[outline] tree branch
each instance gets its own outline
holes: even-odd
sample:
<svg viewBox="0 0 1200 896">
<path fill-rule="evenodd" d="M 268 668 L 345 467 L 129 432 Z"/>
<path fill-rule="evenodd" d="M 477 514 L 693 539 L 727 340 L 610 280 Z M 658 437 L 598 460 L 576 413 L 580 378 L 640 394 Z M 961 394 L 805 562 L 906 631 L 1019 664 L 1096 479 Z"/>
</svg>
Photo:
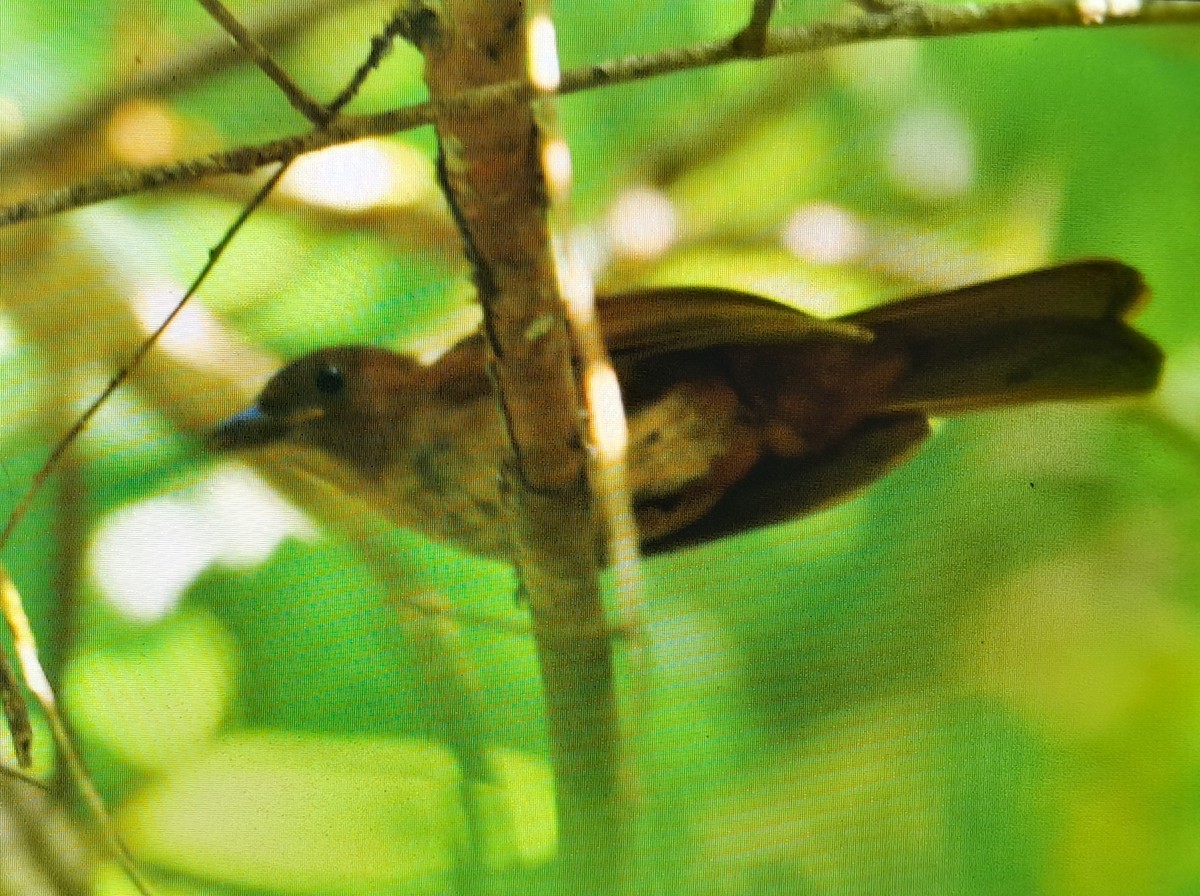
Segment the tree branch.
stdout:
<svg viewBox="0 0 1200 896">
<path fill-rule="evenodd" d="M 371 136 L 393 134 L 431 123 L 438 114 L 476 112 L 498 104 L 530 101 L 535 91 L 526 81 L 515 79 L 440 98 L 437 104 L 427 102 L 366 116 L 348 116 L 321 131 L 291 136 L 155 167 L 123 169 L 0 207 L 1 227 L 116 198 L 220 174 L 244 173 L 309 152 Z M 1077 3 L 1057 0 L 986 5 L 904 6 L 884 14 L 827 20 L 771 33 L 762 52 L 762 58 L 801 54 L 851 44 L 912 37 L 937 38 L 1044 28 L 1102 28 L 1157 24 L 1200 24 L 1200 0 L 1153 0 L 1133 13 L 1097 20 Z M 564 95 L 734 61 L 746 61 L 727 39 L 586 66 L 564 73 L 559 93 Z"/>
<path fill-rule="evenodd" d="M 525 81 L 530 51 L 522 2 L 509 0 L 483 5 L 467 0 L 449 0 L 439 8 L 441 17 L 420 45 L 426 60 L 426 82 L 435 103 L 443 185 L 474 273 L 490 355 L 490 368 L 512 451 L 506 462 L 515 564 L 531 613 L 541 670 L 558 815 L 560 869 L 567 887 L 578 894 L 617 894 L 624 871 L 627 824 L 619 781 L 620 741 L 611 641 L 599 588 L 598 521 L 591 495 L 581 387 L 577 377 L 578 351 L 559 290 L 548 216 L 549 196 L 555 189 L 543 172 L 545 148 L 540 120 L 529 103 L 494 104 L 468 111 L 453 105 L 453 98 L 472 88 L 508 80 Z"/>
</svg>

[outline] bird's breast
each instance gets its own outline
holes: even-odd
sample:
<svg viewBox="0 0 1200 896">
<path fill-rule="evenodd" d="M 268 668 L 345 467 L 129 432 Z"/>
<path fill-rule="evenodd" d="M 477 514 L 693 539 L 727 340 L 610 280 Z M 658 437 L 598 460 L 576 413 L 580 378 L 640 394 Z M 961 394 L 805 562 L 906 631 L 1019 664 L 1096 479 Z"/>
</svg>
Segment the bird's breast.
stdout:
<svg viewBox="0 0 1200 896">
<path fill-rule="evenodd" d="M 502 474 L 503 461 L 508 449 L 502 418 L 491 396 L 460 404 L 442 404 L 418 409 L 401 425 L 398 448 L 382 475 L 378 486 L 385 491 L 395 521 L 439 541 L 458 545 L 467 551 L 497 559 L 510 558 L 512 551 L 504 508 Z"/>
</svg>

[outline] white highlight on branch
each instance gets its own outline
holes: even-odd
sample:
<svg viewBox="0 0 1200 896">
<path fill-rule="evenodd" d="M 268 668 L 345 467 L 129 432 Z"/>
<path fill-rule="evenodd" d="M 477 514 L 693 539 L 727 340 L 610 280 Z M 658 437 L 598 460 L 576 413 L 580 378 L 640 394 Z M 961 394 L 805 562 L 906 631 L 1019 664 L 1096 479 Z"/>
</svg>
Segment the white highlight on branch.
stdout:
<svg viewBox="0 0 1200 896">
<path fill-rule="evenodd" d="M 568 312 L 577 328 L 589 325 L 595 317 L 595 286 L 590 273 L 584 265 L 576 263 L 558 266 L 560 291 L 568 306 Z"/>
<path fill-rule="evenodd" d="M 1078 0 L 1077 7 L 1082 21 L 1086 24 L 1100 24 L 1110 17 L 1126 17 L 1138 14 L 1142 8 L 1142 0 Z"/>
<path fill-rule="evenodd" d="M 55 696 L 47 676 L 38 658 L 36 645 L 33 641 L 24 639 L 19 643 L 15 645 L 27 685 L 43 705 L 55 703 Z"/>
<path fill-rule="evenodd" d="M 555 26 L 549 16 L 539 13 L 530 18 L 527 28 L 527 39 L 530 80 L 534 87 L 543 92 L 552 92 L 557 90 L 561 83 L 561 72 L 558 56 Z"/>
<path fill-rule="evenodd" d="M 592 423 L 594 441 L 597 448 L 600 463 L 605 466 L 618 462 L 623 456 L 628 443 L 628 431 L 619 384 L 615 371 L 610 365 L 593 365 L 587 372 L 585 382 L 588 404 L 595 411 Z"/>
<path fill-rule="evenodd" d="M 26 684 L 43 706 L 53 706 L 56 702 L 53 690 L 38 657 L 36 641 L 18 591 L 6 570 L 0 569 L 0 604 L 10 627 L 14 647 Z"/>
<path fill-rule="evenodd" d="M 546 141 L 542 148 L 542 161 L 547 180 L 547 186 L 554 198 L 569 196 L 573 173 L 571 155 L 569 147 L 565 140 L 556 136 Z"/>
</svg>

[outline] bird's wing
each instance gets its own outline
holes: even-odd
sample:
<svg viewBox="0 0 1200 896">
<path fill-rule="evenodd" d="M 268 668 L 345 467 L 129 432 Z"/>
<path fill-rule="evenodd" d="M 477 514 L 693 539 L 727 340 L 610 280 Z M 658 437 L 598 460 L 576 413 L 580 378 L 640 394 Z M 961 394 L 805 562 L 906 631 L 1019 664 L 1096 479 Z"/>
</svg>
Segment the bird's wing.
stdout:
<svg viewBox="0 0 1200 896">
<path fill-rule="evenodd" d="M 644 551 L 649 555 L 699 544 L 794 518 L 844 500 L 867 486 L 911 456 L 929 433 L 927 418 L 918 414 L 897 414 L 868 419 L 834 447 L 820 453 L 794 458 L 770 457 L 763 460 L 734 488 L 729 489 L 710 511 L 688 525 L 646 541 Z"/>
<path fill-rule="evenodd" d="M 627 292 L 600 299 L 597 305 L 601 328 L 611 352 L 624 360 L 636 360 L 674 352 L 718 347 L 801 343 L 812 340 L 829 340 L 865 343 L 872 340 L 871 331 L 857 324 L 817 318 L 789 306 L 754 295 L 715 287 L 668 287 Z"/>
</svg>

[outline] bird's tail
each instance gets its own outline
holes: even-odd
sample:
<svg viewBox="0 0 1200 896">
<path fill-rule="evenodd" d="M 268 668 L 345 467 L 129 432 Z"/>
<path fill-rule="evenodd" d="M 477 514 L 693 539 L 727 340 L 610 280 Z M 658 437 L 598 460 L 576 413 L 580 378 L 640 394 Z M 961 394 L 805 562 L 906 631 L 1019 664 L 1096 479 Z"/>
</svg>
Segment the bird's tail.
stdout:
<svg viewBox="0 0 1200 896">
<path fill-rule="evenodd" d="M 1148 295 L 1139 272 L 1117 261 L 1097 260 L 1074 263 L 942 293 L 914 297 L 847 316 L 843 320 L 872 330 L 880 347 L 898 347 L 910 360 L 906 370 L 889 394 L 886 410 L 940 414 L 1048 400 L 1103 398 L 1145 393 L 1158 383 L 1163 360 L 1161 349 L 1126 323 Z"/>
</svg>

